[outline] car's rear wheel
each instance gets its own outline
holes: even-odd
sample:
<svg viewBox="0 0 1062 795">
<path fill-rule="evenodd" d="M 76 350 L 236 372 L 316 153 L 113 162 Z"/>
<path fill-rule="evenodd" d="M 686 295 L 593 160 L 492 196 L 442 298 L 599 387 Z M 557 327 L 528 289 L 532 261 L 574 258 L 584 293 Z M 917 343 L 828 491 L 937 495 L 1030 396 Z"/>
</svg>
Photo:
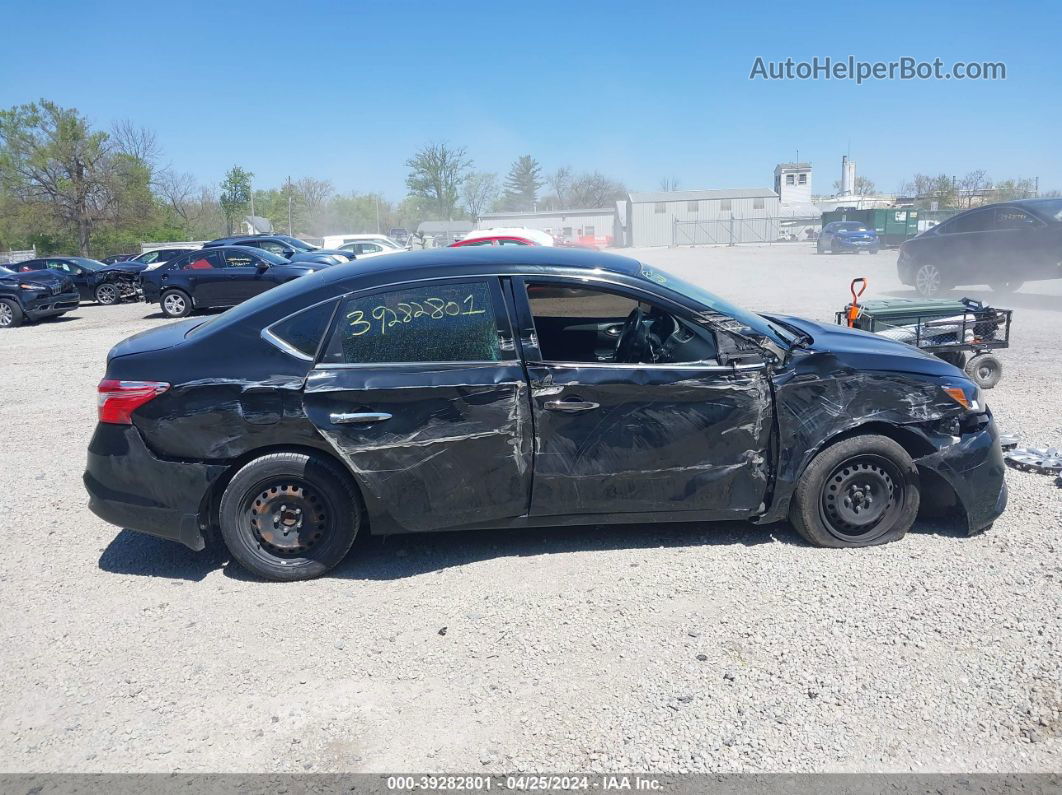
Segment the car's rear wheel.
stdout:
<svg viewBox="0 0 1062 795">
<path fill-rule="evenodd" d="M 262 578 L 281 581 L 305 580 L 322 575 L 338 564 L 348 553 L 362 523 L 363 511 L 360 498 L 350 478 L 328 459 L 301 453 L 290 452 L 269 454 L 249 462 L 234 475 L 222 496 L 219 512 L 221 535 L 232 556 L 247 570 Z"/>
<path fill-rule="evenodd" d="M 112 305 L 117 303 L 120 299 L 120 294 L 118 288 L 113 284 L 107 283 L 96 286 L 95 293 L 95 298 L 98 303 L 102 305 Z"/>
<path fill-rule="evenodd" d="M 163 293 L 160 300 L 160 304 L 163 314 L 172 318 L 181 318 L 187 316 L 192 310 L 192 302 L 190 296 L 181 290 L 176 289 L 172 289 Z"/>
<path fill-rule="evenodd" d="M 901 538 L 913 524 L 920 504 L 918 469 L 905 450 L 893 440 L 879 435 L 864 435 L 849 438 L 827 448 L 815 457 L 799 481 L 790 509 L 790 520 L 800 535 L 813 545 L 825 547 L 862 547 L 886 543 Z"/>
<path fill-rule="evenodd" d="M 24 314 L 17 302 L 9 299 L 0 299 L 0 328 L 11 328 L 19 326 L 24 322 Z"/>
<path fill-rule="evenodd" d="M 935 264 L 929 263 L 924 263 L 917 268 L 914 275 L 915 287 L 918 293 L 924 297 L 929 298 L 936 297 L 942 290 L 946 289 L 943 274 Z"/>
<path fill-rule="evenodd" d="M 1013 281 L 998 281 L 990 284 L 992 291 L 998 293 L 1007 295 L 1015 292 L 1023 286 L 1024 282 L 1015 280 Z"/>
</svg>

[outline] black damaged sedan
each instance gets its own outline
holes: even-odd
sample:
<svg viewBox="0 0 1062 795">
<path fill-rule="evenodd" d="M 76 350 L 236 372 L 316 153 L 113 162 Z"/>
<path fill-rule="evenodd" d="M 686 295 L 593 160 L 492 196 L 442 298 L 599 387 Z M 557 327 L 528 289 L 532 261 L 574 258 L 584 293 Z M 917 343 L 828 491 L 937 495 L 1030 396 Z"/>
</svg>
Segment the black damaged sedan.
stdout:
<svg viewBox="0 0 1062 795">
<path fill-rule="evenodd" d="M 985 529 L 1005 509 L 1006 491 L 998 432 L 977 388 L 961 371 L 910 346 L 873 335 L 791 317 L 757 315 L 636 260 L 586 251 L 528 247 L 417 252 L 339 266 L 278 287 L 216 317 L 184 321 L 131 337 L 111 350 L 99 392 L 99 423 L 89 446 L 85 478 L 92 510 L 107 521 L 202 549 L 217 534 L 238 562 L 261 577 L 290 581 L 323 574 L 345 558 L 357 534 L 632 522 L 741 520 L 767 524 L 787 518 L 809 543 L 829 547 L 861 547 L 900 539 L 912 525 L 922 502 L 959 509 L 970 532 Z"/>
</svg>

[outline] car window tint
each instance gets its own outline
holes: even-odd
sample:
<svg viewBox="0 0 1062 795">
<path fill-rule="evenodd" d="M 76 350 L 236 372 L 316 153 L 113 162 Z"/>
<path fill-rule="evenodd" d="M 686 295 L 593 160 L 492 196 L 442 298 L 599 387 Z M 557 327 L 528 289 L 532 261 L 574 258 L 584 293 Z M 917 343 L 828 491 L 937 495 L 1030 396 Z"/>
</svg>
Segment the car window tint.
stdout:
<svg viewBox="0 0 1062 795">
<path fill-rule="evenodd" d="M 219 261 L 216 252 L 211 252 L 203 251 L 194 255 L 184 262 L 183 269 L 188 270 L 206 270 L 215 268 L 219 266 Z"/>
<path fill-rule="evenodd" d="M 948 225 L 948 232 L 957 233 L 965 233 L 985 231 L 991 228 L 993 224 L 993 214 L 991 210 L 984 210 L 971 213 L 951 220 Z"/>
<path fill-rule="evenodd" d="M 279 243 L 274 241 L 257 241 L 252 244 L 262 249 L 281 256 L 286 256 L 287 248 Z"/>
<path fill-rule="evenodd" d="M 1020 209 L 1014 208 L 998 208 L 996 214 L 996 223 L 995 225 L 997 229 L 1028 229 L 1038 226 L 1039 222 L 1029 214 Z"/>
<path fill-rule="evenodd" d="M 551 284 L 528 284 L 527 292 L 533 318 L 578 318 L 602 320 L 624 320 L 639 303 L 635 300 L 618 294 L 600 290 Z"/>
<path fill-rule="evenodd" d="M 332 363 L 396 363 L 419 362 L 496 361 L 502 359 L 498 331 L 488 282 L 445 283 L 396 290 L 348 299 L 340 308 L 336 327 L 323 360 Z"/>
<path fill-rule="evenodd" d="M 309 308 L 278 322 L 268 329 L 271 334 L 299 352 L 311 358 L 315 356 L 321 339 L 327 328 L 335 306 L 335 300 Z"/>
<path fill-rule="evenodd" d="M 61 271 L 68 274 L 76 274 L 78 271 L 77 267 L 62 261 L 49 261 L 47 267 L 49 269 Z"/>
<path fill-rule="evenodd" d="M 231 268 L 240 267 L 254 267 L 257 263 L 257 258 L 245 252 L 225 252 L 224 257 L 225 267 Z"/>
<path fill-rule="evenodd" d="M 529 244 L 521 240 L 511 239 L 500 239 L 497 243 L 501 246 L 524 246 Z"/>
</svg>

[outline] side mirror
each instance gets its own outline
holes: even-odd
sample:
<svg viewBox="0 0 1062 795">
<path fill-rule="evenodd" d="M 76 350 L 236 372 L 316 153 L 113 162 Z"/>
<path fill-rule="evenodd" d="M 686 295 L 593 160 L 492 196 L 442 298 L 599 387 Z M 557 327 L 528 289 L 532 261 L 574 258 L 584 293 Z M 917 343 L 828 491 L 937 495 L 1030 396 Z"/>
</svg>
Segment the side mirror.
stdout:
<svg viewBox="0 0 1062 795">
<path fill-rule="evenodd" d="M 264 272 L 270 268 L 271 264 L 267 262 L 263 261 L 259 261 L 257 265 L 257 270 L 259 273 Z"/>
</svg>

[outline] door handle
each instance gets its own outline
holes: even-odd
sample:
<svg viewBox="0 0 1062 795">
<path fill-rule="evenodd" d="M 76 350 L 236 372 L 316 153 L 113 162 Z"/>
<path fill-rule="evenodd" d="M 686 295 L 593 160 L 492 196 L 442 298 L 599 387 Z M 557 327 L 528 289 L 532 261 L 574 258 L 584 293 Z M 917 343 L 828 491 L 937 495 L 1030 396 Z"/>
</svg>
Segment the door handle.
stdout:
<svg viewBox="0 0 1062 795">
<path fill-rule="evenodd" d="M 393 416 L 389 413 L 379 412 L 362 412 L 360 413 L 334 413 L 330 414 L 330 421 L 334 424 L 364 424 L 384 421 L 389 419 Z"/>
<path fill-rule="evenodd" d="M 605 334 L 612 337 L 617 337 L 621 336 L 624 327 L 623 324 L 615 324 L 605 328 Z"/>
<path fill-rule="evenodd" d="M 587 401 L 571 400 L 563 401 L 549 401 L 545 402 L 544 407 L 546 410 L 573 413 L 592 410 L 599 408 L 599 403 Z"/>
</svg>

